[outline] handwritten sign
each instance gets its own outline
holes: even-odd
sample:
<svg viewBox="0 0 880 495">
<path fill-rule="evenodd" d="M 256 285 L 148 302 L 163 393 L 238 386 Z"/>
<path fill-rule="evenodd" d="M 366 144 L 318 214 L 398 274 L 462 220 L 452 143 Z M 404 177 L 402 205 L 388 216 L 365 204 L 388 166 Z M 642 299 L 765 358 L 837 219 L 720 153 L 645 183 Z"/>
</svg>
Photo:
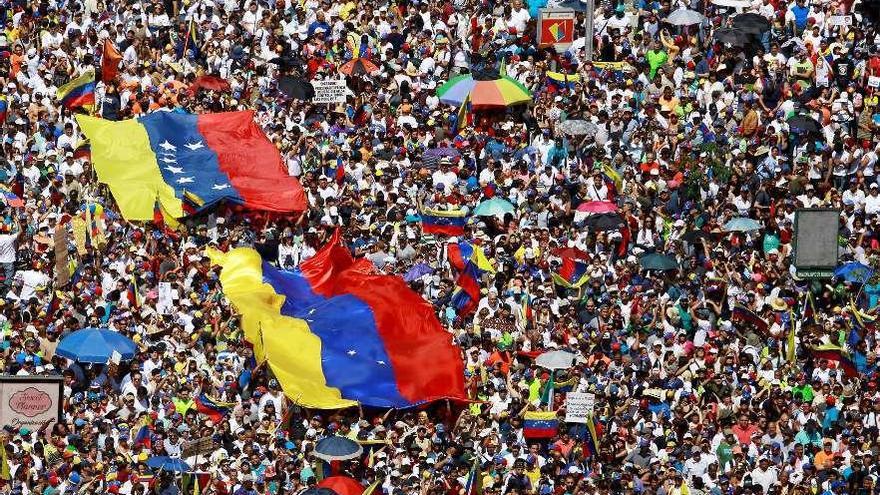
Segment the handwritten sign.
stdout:
<svg viewBox="0 0 880 495">
<path fill-rule="evenodd" d="M 828 22 L 830 26 L 848 26 L 852 25 L 852 16 L 846 15 L 834 15 L 829 17 Z"/>
<path fill-rule="evenodd" d="M 880 76 L 869 76 L 867 84 L 869 87 L 873 87 L 875 88 L 880 87 Z"/>
<path fill-rule="evenodd" d="M 181 455 L 184 459 L 211 452 L 214 450 L 214 446 L 212 437 L 208 436 L 191 441 L 182 443 L 181 446 Z"/>
<path fill-rule="evenodd" d="M 569 392 L 566 397 L 566 414 L 565 421 L 571 423 L 587 423 L 588 416 L 592 413 L 595 407 L 595 394 L 591 393 L 585 393 Z"/>
<path fill-rule="evenodd" d="M 159 282 L 158 287 L 158 296 L 156 309 L 159 314 L 169 314 L 172 312 L 173 304 L 173 296 L 171 283 L 167 282 Z"/>
<path fill-rule="evenodd" d="M 348 89 L 344 79 L 328 79 L 330 80 L 311 81 L 315 92 L 312 102 L 316 104 L 321 104 L 344 103 L 346 100 Z"/>
<path fill-rule="evenodd" d="M 63 399 L 63 379 L 59 377 L 0 376 L 0 425 L 12 427 L 18 429 L 24 427 L 36 430 L 49 420 L 49 424 L 59 421 L 61 413 L 61 403 Z"/>
</svg>

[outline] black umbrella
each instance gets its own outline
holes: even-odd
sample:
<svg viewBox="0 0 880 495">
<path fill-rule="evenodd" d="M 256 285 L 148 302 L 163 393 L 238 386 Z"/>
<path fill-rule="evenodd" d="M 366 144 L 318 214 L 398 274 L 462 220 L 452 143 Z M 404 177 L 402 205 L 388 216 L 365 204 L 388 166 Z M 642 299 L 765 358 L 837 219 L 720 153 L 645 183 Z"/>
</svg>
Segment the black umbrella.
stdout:
<svg viewBox="0 0 880 495">
<path fill-rule="evenodd" d="M 806 115 L 795 115 L 788 120 L 789 127 L 792 132 L 800 133 L 817 134 L 820 132 L 820 125 L 816 120 Z"/>
<path fill-rule="evenodd" d="M 737 47 L 744 47 L 751 41 L 749 33 L 736 28 L 723 28 L 715 31 L 714 33 L 714 37 L 717 41 Z"/>
<path fill-rule="evenodd" d="M 713 240 L 713 236 L 709 233 L 701 230 L 693 230 L 689 231 L 682 235 L 681 239 L 684 241 L 692 244 L 706 240 Z"/>
<path fill-rule="evenodd" d="M 323 487 L 313 487 L 308 489 L 301 493 L 301 495 L 338 495 L 337 492 L 329 488 Z"/>
<path fill-rule="evenodd" d="M 607 214 L 600 214 L 590 215 L 585 221 L 585 225 L 593 230 L 606 231 L 619 229 L 625 225 L 623 218 L 618 213 L 609 213 Z"/>
<path fill-rule="evenodd" d="M 732 23 L 733 27 L 747 33 L 752 34 L 759 35 L 769 30 L 770 28 L 770 21 L 765 17 L 756 13 L 743 13 L 734 17 Z"/>
<path fill-rule="evenodd" d="M 307 81 L 290 76 L 282 76 L 278 82 L 278 90 L 289 97 L 305 101 L 311 100 L 315 94 L 312 84 Z"/>
</svg>

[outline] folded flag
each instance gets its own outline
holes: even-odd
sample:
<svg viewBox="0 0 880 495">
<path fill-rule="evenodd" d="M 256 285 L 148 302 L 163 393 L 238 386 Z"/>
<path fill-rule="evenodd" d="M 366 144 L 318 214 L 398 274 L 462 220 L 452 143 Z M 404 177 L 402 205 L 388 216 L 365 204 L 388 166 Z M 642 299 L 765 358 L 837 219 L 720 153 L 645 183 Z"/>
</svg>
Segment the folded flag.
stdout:
<svg viewBox="0 0 880 495">
<path fill-rule="evenodd" d="M 538 439 L 541 438 L 551 438 L 557 434 L 558 428 L 558 421 L 556 411 L 528 411 L 524 414 L 523 427 L 523 433 L 526 438 Z"/>
<path fill-rule="evenodd" d="M 464 270 L 467 262 L 475 264 L 478 269 L 487 272 L 494 273 L 495 269 L 486 256 L 481 246 L 475 245 L 467 241 L 460 241 L 447 243 L 447 257 L 451 265 L 460 272 Z"/>
<path fill-rule="evenodd" d="M 219 401 L 210 397 L 203 392 L 195 398 L 195 404 L 197 412 L 204 414 L 210 418 L 215 424 L 219 424 L 235 405 L 235 403 Z"/>
<path fill-rule="evenodd" d="M 196 115 L 172 112 L 155 112 L 140 118 L 116 122 L 78 115 L 79 125 L 91 144 L 92 160 L 100 181 L 108 184 L 126 220 L 153 220 L 157 202 L 162 212 L 175 218 L 184 217 L 184 202 L 198 210 L 208 208 L 222 201 L 243 205 L 252 209 L 285 212 L 306 210 L 305 196 L 298 180 L 288 175 L 278 151 L 254 122 L 252 111 Z"/>
<path fill-rule="evenodd" d="M 145 447 L 148 449 L 152 447 L 151 440 L 151 432 L 148 424 L 143 423 L 137 431 L 132 443 L 136 446 L 140 445 Z"/>
<path fill-rule="evenodd" d="M 559 271 L 551 274 L 553 279 L 556 284 L 566 288 L 579 288 L 589 280 L 588 265 L 583 262 L 570 257 L 563 257 L 561 266 Z"/>
<path fill-rule="evenodd" d="M 831 344 L 825 344 L 812 349 L 811 353 L 815 359 L 825 359 L 836 362 L 843 372 L 849 377 L 857 377 L 859 373 L 855 363 L 851 360 L 847 351 L 841 347 Z"/>
<path fill-rule="evenodd" d="M 480 298 L 480 290 L 479 281 L 481 276 L 481 272 L 474 263 L 468 261 L 456 280 L 456 289 L 453 293 L 451 300 L 452 305 L 455 309 L 458 316 L 463 317 L 468 315 L 475 311 L 478 305 Z"/>
<path fill-rule="evenodd" d="M 751 324 L 762 332 L 767 332 L 769 326 L 766 321 L 753 312 L 742 306 L 736 306 L 732 312 L 731 320 L 733 321 L 747 323 Z"/>
<path fill-rule="evenodd" d="M 441 398 L 465 399 L 463 363 L 459 352 L 438 320 L 432 306 L 410 289 L 400 277 L 379 274 L 367 259 L 354 260 L 336 232 L 327 245 L 293 271 L 281 271 L 262 261 L 256 250 L 241 247 L 226 254 L 210 249 L 208 254 L 222 269 L 220 279 L 223 291 L 240 313 L 246 339 L 252 343 L 256 357 L 267 362 L 288 397 L 301 406 L 317 408 L 341 408 L 358 404 L 380 407 L 406 407 Z"/>
<path fill-rule="evenodd" d="M 464 232 L 464 228 L 467 222 L 467 216 L 463 210 L 454 210 L 450 211 L 426 209 L 420 213 L 422 228 L 423 232 L 427 234 L 442 234 L 452 236 L 461 236 Z"/>
<path fill-rule="evenodd" d="M 72 109 L 83 107 L 89 109 L 95 105 L 95 74 L 93 69 L 86 69 L 81 75 L 58 88 L 56 92 L 56 98 L 65 108 Z"/>
</svg>

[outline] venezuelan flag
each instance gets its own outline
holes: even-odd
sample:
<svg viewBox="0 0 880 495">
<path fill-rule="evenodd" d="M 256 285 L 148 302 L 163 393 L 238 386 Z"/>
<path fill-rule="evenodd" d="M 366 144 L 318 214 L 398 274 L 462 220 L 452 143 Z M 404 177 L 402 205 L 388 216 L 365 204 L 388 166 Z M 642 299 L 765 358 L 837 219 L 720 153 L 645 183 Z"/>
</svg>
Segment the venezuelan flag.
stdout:
<svg viewBox="0 0 880 495">
<path fill-rule="evenodd" d="M 140 426 L 133 440 L 133 446 L 142 445 L 147 448 L 151 448 L 151 433 L 148 425 L 145 423 Z"/>
<path fill-rule="evenodd" d="M 487 272 L 493 273 L 496 271 L 486 256 L 481 246 L 475 245 L 467 241 L 461 241 L 459 242 L 451 242 L 447 244 L 447 257 L 453 267 L 459 271 L 464 271 L 466 263 L 469 261 L 475 264 L 478 269 Z"/>
<path fill-rule="evenodd" d="M 459 316 L 465 316 L 471 313 L 476 309 L 480 299 L 480 291 L 479 280 L 482 273 L 477 266 L 471 262 L 467 262 L 464 269 L 459 275 L 456 281 L 457 288 L 452 297 L 451 302 L 456 311 Z"/>
<path fill-rule="evenodd" d="M 755 313 L 742 306 L 737 306 L 732 310 L 731 320 L 734 321 L 742 322 L 751 324 L 762 332 L 768 332 L 769 326 L 767 322 Z"/>
<path fill-rule="evenodd" d="M 812 354 L 815 359 L 825 359 L 837 362 L 842 371 L 849 377 L 857 377 L 859 374 L 857 367 L 849 357 L 848 353 L 841 347 L 831 344 L 825 344 L 812 349 Z"/>
<path fill-rule="evenodd" d="M 554 411 L 528 411 L 524 414 L 523 427 L 523 433 L 526 438 L 550 438 L 556 435 L 558 430 L 558 424 L 557 413 Z"/>
<path fill-rule="evenodd" d="M 586 428 L 587 432 L 585 444 L 585 453 L 591 455 L 598 455 L 599 451 L 599 441 L 596 427 L 593 416 L 589 415 L 587 418 Z"/>
<path fill-rule="evenodd" d="M 570 257 L 564 257 L 559 272 L 551 274 L 553 279 L 556 284 L 567 288 L 579 288 L 589 280 L 588 271 L 588 266 L 583 262 L 574 259 Z"/>
<path fill-rule="evenodd" d="M 211 249 L 208 254 L 222 269 L 220 280 L 224 292 L 241 314 L 245 337 L 252 343 L 257 360 L 266 360 L 289 398 L 302 406 L 325 409 L 348 407 L 358 403 L 379 407 L 406 407 L 441 398 L 465 399 L 463 366 L 460 354 L 439 322 L 431 305 L 410 289 L 401 278 L 377 273 L 370 261 L 353 259 L 337 232 L 326 246 L 294 271 L 281 271 L 262 261 L 254 249 L 239 248 L 225 254 Z"/>
<path fill-rule="evenodd" d="M 95 75 L 93 69 L 88 69 L 79 76 L 58 88 L 56 94 L 56 98 L 65 108 L 72 109 L 83 107 L 90 108 L 94 106 L 95 102 Z"/>
<path fill-rule="evenodd" d="M 87 140 L 81 140 L 73 152 L 73 158 L 78 159 L 91 159 L 91 146 Z"/>
<path fill-rule="evenodd" d="M 426 209 L 420 213 L 422 228 L 423 232 L 427 234 L 442 234 L 452 236 L 458 236 L 463 235 L 465 226 L 467 222 L 467 217 L 464 211 L 460 210 L 454 210 L 450 211 Z"/>
<path fill-rule="evenodd" d="M 216 400 L 208 396 L 204 393 L 201 393 L 195 400 L 196 410 L 200 413 L 204 414 L 210 418 L 215 424 L 219 424 L 229 412 L 231 407 L 234 407 L 235 403 L 229 403 Z"/>
<path fill-rule="evenodd" d="M 8 111 L 8 101 L 6 95 L 0 95 L 0 124 L 5 123 Z"/>
<path fill-rule="evenodd" d="M 197 206 L 197 210 L 206 209 L 222 201 L 243 205 L 251 209 L 286 212 L 306 210 L 304 193 L 297 179 L 288 175 L 278 151 L 254 122 L 252 111 L 196 115 L 170 112 L 155 112 L 140 118 L 116 122 L 80 115 L 76 119 L 91 145 L 92 160 L 100 181 L 109 185 L 124 218 L 144 221 L 153 220 L 157 202 L 162 212 L 175 218 L 184 216 L 184 203 Z"/>
<path fill-rule="evenodd" d="M 557 91 L 565 89 L 573 90 L 576 83 L 580 82 L 581 78 L 580 74 L 568 74 L 548 71 L 546 73 L 547 83 L 549 87 Z"/>
</svg>

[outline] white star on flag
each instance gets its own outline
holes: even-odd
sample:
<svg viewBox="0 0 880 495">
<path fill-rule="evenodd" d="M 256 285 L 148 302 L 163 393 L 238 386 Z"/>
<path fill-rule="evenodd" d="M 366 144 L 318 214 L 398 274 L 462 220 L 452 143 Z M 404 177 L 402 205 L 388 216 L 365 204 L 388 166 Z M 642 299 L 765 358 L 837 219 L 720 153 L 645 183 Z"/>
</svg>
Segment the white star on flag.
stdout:
<svg viewBox="0 0 880 495">
<path fill-rule="evenodd" d="M 194 178 L 192 177 L 183 177 L 177 180 L 178 185 L 179 184 L 191 183 L 194 182 Z"/>
<path fill-rule="evenodd" d="M 216 184 L 212 186 L 212 189 L 217 190 L 223 190 L 228 188 L 231 186 L 228 184 Z"/>
<path fill-rule="evenodd" d="M 164 142 L 159 145 L 162 149 L 173 151 L 177 149 L 174 145 L 167 141 L 167 138 Z"/>
<path fill-rule="evenodd" d="M 186 147 L 192 151 L 205 147 L 204 146 L 201 140 L 197 142 L 192 143 L 188 143 L 184 146 Z"/>
<path fill-rule="evenodd" d="M 354 350 L 350 350 L 346 353 L 350 356 L 353 356 L 357 354 L 358 353 Z"/>
<path fill-rule="evenodd" d="M 174 158 L 163 157 L 161 160 L 165 163 L 176 163 L 176 159 Z"/>
<path fill-rule="evenodd" d="M 379 365 L 384 365 L 382 366 L 386 365 L 386 362 L 383 360 L 378 360 L 377 363 Z"/>
<path fill-rule="evenodd" d="M 168 166 L 164 168 L 170 172 L 174 174 L 179 174 L 183 173 L 183 168 L 181 167 Z"/>
</svg>

